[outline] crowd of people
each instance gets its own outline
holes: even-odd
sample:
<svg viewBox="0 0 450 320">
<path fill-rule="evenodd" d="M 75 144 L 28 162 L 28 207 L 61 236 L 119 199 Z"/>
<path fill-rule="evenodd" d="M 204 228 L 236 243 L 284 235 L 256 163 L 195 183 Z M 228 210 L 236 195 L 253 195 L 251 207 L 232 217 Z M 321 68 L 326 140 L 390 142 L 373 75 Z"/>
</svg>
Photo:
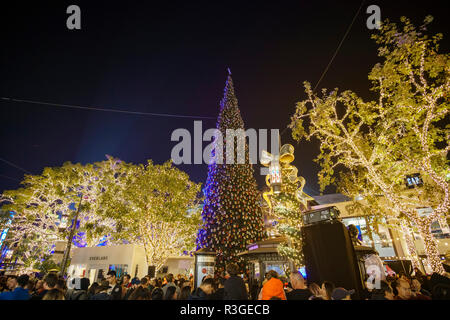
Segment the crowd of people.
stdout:
<svg viewBox="0 0 450 320">
<path fill-rule="evenodd" d="M 236 264 L 229 264 L 226 269 L 226 276 L 215 278 L 211 276 L 205 276 L 198 288 L 194 289 L 194 280 L 192 276 L 188 278 L 180 275 L 175 278 L 173 274 L 169 274 L 162 278 L 151 278 L 147 276 L 140 279 L 136 277 L 132 279 L 130 275 L 126 274 L 118 278 L 115 271 L 109 271 L 105 277 L 91 284 L 89 278 L 76 278 L 68 281 L 53 272 L 49 273 L 41 279 L 25 274 L 18 276 L 13 275 L 5 276 L 0 276 L 0 300 L 350 300 L 354 299 L 355 290 L 335 286 L 332 282 L 326 281 L 320 284 L 307 282 L 300 273 L 291 273 L 288 279 L 280 277 L 277 272 L 272 270 L 266 273 L 264 281 L 260 284 L 249 284 L 248 279 L 240 276 L 239 269 Z M 403 273 L 393 277 L 388 277 L 375 287 L 368 285 L 359 295 L 358 299 L 371 300 L 418 300 L 449 299 L 450 278 L 446 275 L 434 274 L 430 276 L 423 275 L 417 270 L 414 277 L 409 277 Z"/>
</svg>

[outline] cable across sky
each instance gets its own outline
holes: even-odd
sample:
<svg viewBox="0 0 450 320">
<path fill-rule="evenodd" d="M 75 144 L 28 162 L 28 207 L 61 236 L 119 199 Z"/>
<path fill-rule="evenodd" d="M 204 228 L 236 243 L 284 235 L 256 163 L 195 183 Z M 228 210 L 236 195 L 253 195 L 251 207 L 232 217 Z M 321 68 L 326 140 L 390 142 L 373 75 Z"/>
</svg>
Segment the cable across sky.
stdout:
<svg viewBox="0 0 450 320">
<path fill-rule="evenodd" d="M 176 114 L 154 113 L 144 112 L 130 111 L 118 109 L 106 108 L 93 107 L 89 107 L 74 105 L 62 104 L 46 102 L 30 100 L 13 98 L 5 97 L 0 97 L 1 100 L 5 101 L 25 103 L 43 105 L 58 107 L 77 109 L 92 111 L 112 112 L 137 115 L 166 117 L 177 118 L 203 119 L 216 119 L 216 117 L 205 116 L 187 115 Z"/>
</svg>

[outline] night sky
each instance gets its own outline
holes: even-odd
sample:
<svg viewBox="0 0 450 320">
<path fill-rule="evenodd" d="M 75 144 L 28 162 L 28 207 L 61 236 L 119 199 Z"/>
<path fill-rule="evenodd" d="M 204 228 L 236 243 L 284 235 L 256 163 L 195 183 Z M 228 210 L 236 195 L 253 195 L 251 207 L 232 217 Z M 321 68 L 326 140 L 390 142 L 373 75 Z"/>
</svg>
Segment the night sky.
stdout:
<svg viewBox="0 0 450 320">
<path fill-rule="evenodd" d="M 285 128 L 295 110 L 295 103 L 305 97 L 302 82 L 306 80 L 315 85 L 332 56 L 362 1 L 251 1 L 230 2 L 168 1 L 151 4 L 146 1 L 75 1 L 15 1 L 7 5 L 2 3 L 1 14 L 2 50 L 0 96 L 63 104 L 147 112 L 217 117 L 227 73 L 227 66 L 231 69 L 241 112 L 246 128 Z M 159 164 L 169 159 L 171 150 L 176 143 L 170 141 L 170 134 L 177 128 L 185 128 L 193 132 L 193 119 L 160 117 L 80 110 L 0 100 L 0 157 L 34 174 L 40 174 L 45 166 L 60 166 L 66 161 L 86 163 L 104 160 L 107 153 L 128 162 L 144 163 L 148 158 Z M 444 33 L 441 51 L 449 51 L 449 19 L 445 1 L 424 1 L 418 4 L 408 1 L 366 1 L 334 61 L 319 87 L 350 89 L 367 98 L 371 97 L 367 75 L 373 65 L 378 61 L 376 46 L 366 25 L 366 7 L 372 4 L 380 5 L 382 18 L 397 21 L 403 14 L 419 24 L 428 13 L 436 17 L 429 30 Z M 293 143 L 296 148 L 296 164 L 307 182 L 306 193 L 319 195 L 317 180 L 318 166 L 312 160 L 318 153 L 318 143 L 294 143 L 287 129 L 282 137 L 282 143 Z M 24 172 L 0 160 L 0 191 L 17 188 Z M 67 30 L 66 25 L 66 7 L 75 3 L 81 7 L 81 30 Z M 182 165 L 181 169 L 187 172 L 193 181 L 205 183 L 207 174 L 207 165 Z M 216 119 L 202 121 L 204 130 L 215 127 Z M 258 164 L 255 168 L 258 183 L 262 185 Z"/>
</svg>

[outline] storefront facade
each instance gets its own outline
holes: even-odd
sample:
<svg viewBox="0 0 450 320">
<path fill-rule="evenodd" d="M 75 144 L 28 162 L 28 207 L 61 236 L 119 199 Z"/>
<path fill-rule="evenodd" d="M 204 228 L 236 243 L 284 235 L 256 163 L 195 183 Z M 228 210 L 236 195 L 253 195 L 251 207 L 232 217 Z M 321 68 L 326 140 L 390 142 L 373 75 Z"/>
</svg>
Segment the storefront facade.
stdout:
<svg viewBox="0 0 450 320">
<path fill-rule="evenodd" d="M 131 244 L 123 245 L 95 247 L 74 248 L 71 263 L 68 269 L 68 274 L 70 278 L 85 277 L 89 278 L 92 283 L 105 276 L 111 270 L 115 271 L 118 278 L 124 274 L 128 274 L 132 277 L 137 277 L 142 278 L 148 274 L 148 265 L 146 259 L 144 248 L 142 246 Z M 193 262 L 193 258 L 188 256 L 182 256 L 178 257 L 169 257 L 166 263 L 155 276 L 163 276 L 168 273 L 179 274 L 183 275 L 192 273 Z"/>
<path fill-rule="evenodd" d="M 118 277 L 124 274 L 129 274 L 133 277 L 137 276 L 141 278 L 146 275 L 148 270 L 145 255 L 143 248 L 137 245 L 127 244 L 129 245 L 123 245 L 99 247 L 94 247 L 74 248 L 71 263 L 68 269 L 68 274 L 71 278 L 82 277 L 86 277 L 90 279 L 91 283 L 98 280 L 103 277 L 111 270 L 115 270 Z"/>
</svg>

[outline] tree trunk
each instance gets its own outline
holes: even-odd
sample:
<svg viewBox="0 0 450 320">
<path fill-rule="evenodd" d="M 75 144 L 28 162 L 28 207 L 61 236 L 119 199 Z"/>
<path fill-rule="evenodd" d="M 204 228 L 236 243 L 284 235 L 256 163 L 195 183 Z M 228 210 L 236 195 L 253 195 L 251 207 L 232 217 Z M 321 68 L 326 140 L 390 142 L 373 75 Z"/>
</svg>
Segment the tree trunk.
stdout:
<svg viewBox="0 0 450 320">
<path fill-rule="evenodd" d="M 413 232 L 411 228 L 407 226 L 407 225 L 406 221 L 401 221 L 401 227 L 402 231 L 405 236 L 405 241 L 407 245 L 408 254 L 412 261 L 413 267 L 417 267 L 420 271 L 420 265 L 419 260 L 415 246 L 415 241 Z"/>
<path fill-rule="evenodd" d="M 419 221 L 418 227 L 421 235 L 423 239 L 425 251 L 427 258 L 428 263 L 431 267 L 432 271 L 441 274 L 445 271 L 442 264 L 439 253 L 437 244 L 432 234 L 431 229 L 431 223 L 430 219 L 425 218 L 421 218 Z"/>
</svg>

